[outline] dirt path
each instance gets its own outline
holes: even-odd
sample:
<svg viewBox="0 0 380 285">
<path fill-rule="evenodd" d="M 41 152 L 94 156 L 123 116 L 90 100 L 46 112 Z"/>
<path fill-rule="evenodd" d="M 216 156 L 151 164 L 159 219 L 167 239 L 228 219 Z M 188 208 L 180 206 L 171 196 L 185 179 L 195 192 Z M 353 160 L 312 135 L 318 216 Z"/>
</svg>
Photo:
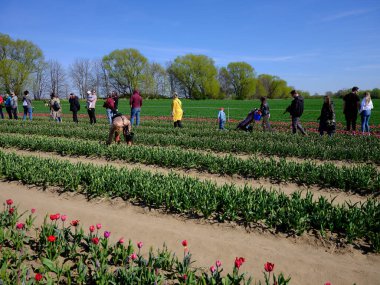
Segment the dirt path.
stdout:
<svg viewBox="0 0 380 285">
<path fill-rule="evenodd" d="M 315 239 L 305 236 L 298 238 L 287 238 L 282 235 L 273 235 L 268 233 L 248 232 L 242 228 L 226 224 L 211 224 L 196 220 L 189 220 L 159 213 L 155 211 L 151 212 L 124 202 L 120 200 L 99 200 L 87 201 L 83 196 L 74 194 L 64 194 L 59 196 L 57 193 L 24 186 L 16 182 L 0 182 L 0 201 L 12 198 L 22 211 L 36 207 L 38 215 L 37 223 L 41 223 L 45 214 L 56 213 L 66 214 L 70 219 L 79 219 L 82 226 L 86 229 L 92 224 L 102 223 L 104 230 L 111 231 L 111 236 L 114 242 L 121 237 L 132 240 L 135 244 L 138 240 L 144 242 L 143 253 L 147 253 L 149 247 L 160 248 L 164 242 L 179 255 L 182 255 L 182 247 L 180 243 L 183 239 L 187 239 L 189 243 L 189 249 L 197 261 L 195 265 L 207 268 L 214 263 L 217 259 L 221 260 L 227 272 L 231 269 L 236 256 L 246 257 L 246 263 L 242 266 L 243 270 L 256 277 L 262 278 L 263 264 L 268 261 L 275 263 L 275 273 L 283 272 L 292 277 L 292 284 L 303 284 L 308 285 L 323 284 L 328 281 L 335 285 L 358 284 L 374 285 L 380 283 L 380 255 L 370 254 L 363 254 L 353 249 L 347 249 L 337 252 L 332 248 L 317 245 Z"/>
<path fill-rule="evenodd" d="M 169 169 L 152 165 L 147 165 L 136 163 L 133 164 L 122 161 L 110 161 L 100 158 L 91 158 L 83 157 L 63 156 L 53 153 L 28 151 L 11 148 L 9 149 L 1 149 L 5 152 L 15 152 L 20 155 L 31 155 L 43 158 L 52 158 L 68 160 L 73 163 L 82 162 L 87 163 L 91 163 L 95 165 L 111 165 L 117 167 L 125 167 L 129 169 L 135 168 L 137 167 L 150 172 L 167 174 L 171 172 L 175 172 L 182 175 L 185 175 L 203 180 L 210 180 L 219 185 L 228 184 L 234 184 L 241 187 L 248 185 L 254 187 L 258 187 L 262 186 L 268 190 L 272 188 L 289 195 L 296 191 L 302 190 L 306 194 L 307 190 L 313 192 L 315 201 L 322 196 L 330 200 L 334 198 L 333 204 L 339 204 L 350 201 L 353 203 L 366 201 L 371 196 L 361 196 L 357 194 L 345 192 L 338 189 L 324 189 L 314 186 L 304 186 L 293 183 L 272 183 L 266 179 L 260 179 L 256 180 L 252 179 L 247 179 L 237 176 L 223 176 L 192 170 Z"/>
</svg>

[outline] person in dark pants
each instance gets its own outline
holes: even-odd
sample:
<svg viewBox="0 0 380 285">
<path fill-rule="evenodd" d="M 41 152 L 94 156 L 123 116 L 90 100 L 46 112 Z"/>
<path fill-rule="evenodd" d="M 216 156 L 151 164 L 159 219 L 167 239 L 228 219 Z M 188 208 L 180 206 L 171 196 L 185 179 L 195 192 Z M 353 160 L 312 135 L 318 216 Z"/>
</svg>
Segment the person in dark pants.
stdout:
<svg viewBox="0 0 380 285">
<path fill-rule="evenodd" d="M 4 103 L 7 112 L 8 114 L 9 119 L 12 119 L 13 115 L 12 117 L 12 112 L 11 101 L 12 99 L 10 95 L 6 94 L 4 100 L 5 98 L 5 105 Z"/>
<path fill-rule="evenodd" d="M 319 122 L 319 129 L 320 136 L 323 136 L 324 132 L 327 132 L 328 136 L 332 137 L 335 132 L 336 127 L 335 116 L 334 105 L 329 96 L 324 96 L 324 102 L 321 111 L 320 117 L 318 118 Z"/>
<path fill-rule="evenodd" d="M 4 104 L 4 99 L 2 95 L 0 95 L 0 116 L 3 120 L 4 118 L 3 110 Z"/>
<path fill-rule="evenodd" d="M 306 133 L 302 126 L 300 122 L 300 117 L 302 116 L 304 109 L 304 100 L 302 96 L 300 96 L 296 90 L 292 90 L 290 93 L 294 99 L 293 100 L 290 106 L 286 109 L 285 113 L 288 112 L 290 113 L 292 122 L 292 134 L 296 134 L 297 129 L 304 135 L 306 135 Z"/>
<path fill-rule="evenodd" d="M 96 119 L 95 110 L 97 98 L 95 90 L 92 90 L 92 92 L 90 91 L 87 92 L 88 96 L 87 97 L 87 109 L 90 120 L 90 124 L 94 124 L 96 123 Z"/>
<path fill-rule="evenodd" d="M 78 98 L 74 93 L 70 93 L 69 103 L 70 105 L 70 111 L 72 112 L 73 118 L 73 122 L 78 123 L 78 119 L 77 114 L 80 109 L 80 104 Z"/>
<path fill-rule="evenodd" d="M 359 88 L 355 86 L 355 87 L 352 88 L 352 92 L 348 94 L 343 97 L 343 112 L 345 116 L 346 122 L 346 131 L 350 131 L 352 126 L 352 130 L 355 131 L 356 129 L 356 124 L 358 111 L 360 107 L 360 100 L 358 94 Z"/>
<path fill-rule="evenodd" d="M 12 114 L 14 119 L 18 120 L 18 98 L 14 92 L 12 92 L 11 95 L 11 102 Z"/>
<path fill-rule="evenodd" d="M 112 91 L 112 93 L 111 94 L 114 101 L 115 112 L 118 112 L 118 105 L 119 97 L 117 91 Z"/>
</svg>

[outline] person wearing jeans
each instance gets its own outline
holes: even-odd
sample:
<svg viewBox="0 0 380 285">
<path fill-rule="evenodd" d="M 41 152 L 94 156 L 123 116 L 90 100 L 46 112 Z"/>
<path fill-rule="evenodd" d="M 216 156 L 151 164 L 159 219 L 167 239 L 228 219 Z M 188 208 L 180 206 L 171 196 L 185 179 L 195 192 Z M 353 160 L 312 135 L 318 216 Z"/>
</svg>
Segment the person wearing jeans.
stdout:
<svg viewBox="0 0 380 285">
<path fill-rule="evenodd" d="M 112 94 L 108 94 L 107 97 L 106 101 L 104 103 L 103 107 L 107 108 L 106 109 L 106 114 L 110 125 L 112 125 L 112 121 L 113 117 L 115 114 L 116 113 L 114 97 L 113 99 Z"/>
<path fill-rule="evenodd" d="M 373 108 L 373 103 L 369 92 L 366 92 L 364 97 L 361 103 L 360 109 L 361 121 L 361 129 L 363 133 L 368 132 L 368 134 L 370 134 L 369 121 L 369 119 L 371 115 L 371 111 Z"/>
<path fill-rule="evenodd" d="M 33 112 L 31 100 L 29 95 L 29 91 L 27 90 L 24 91 L 23 103 L 23 107 L 24 111 L 23 120 L 24 122 L 26 120 L 28 113 L 29 115 L 29 120 L 32 121 L 32 112 Z"/>
<path fill-rule="evenodd" d="M 18 118 L 18 99 L 14 92 L 12 92 L 11 95 L 11 103 L 10 101 L 13 118 L 17 120 Z"/>
<path fill-rule="evenodd" d="M 131 115 L 131 120 L 130 118 L 131 125 L 133 125 L 134 119 L 135 118 L 136 118 L 136 122 L 135 125 L 138 126 L 139 126 L 140 122 L 140 114 L 143 101 L 143 100 L 138 90 L 134 90 L 133 94 L 130 99 Z"/>
</svg>

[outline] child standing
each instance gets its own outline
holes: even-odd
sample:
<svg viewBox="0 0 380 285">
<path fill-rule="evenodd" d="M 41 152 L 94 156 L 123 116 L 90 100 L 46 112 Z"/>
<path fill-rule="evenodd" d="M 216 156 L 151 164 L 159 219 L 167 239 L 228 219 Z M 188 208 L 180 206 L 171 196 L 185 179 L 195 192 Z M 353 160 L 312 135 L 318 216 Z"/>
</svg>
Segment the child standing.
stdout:
<svg viewBox="0 0 380 285">
<path fill-rule="evenodd" d="M 224 111 L 224 108 L 220 108 L 220 110 L 218 114 L 218 120 L 219 126 L 219 130 L 225 130 L 226 115 Z"/>
<path fill-rule="evenodd" d="M 263 131 L 267 131 L 265 130 L 271 131 L 271 127 L 269 122 L 270 114 L 270 110 L 269 106 L 265 97 L 261 97 L 260 99 L 261 103 L 260 109 L 262 117 L 262 123 Z"/>
</svg>

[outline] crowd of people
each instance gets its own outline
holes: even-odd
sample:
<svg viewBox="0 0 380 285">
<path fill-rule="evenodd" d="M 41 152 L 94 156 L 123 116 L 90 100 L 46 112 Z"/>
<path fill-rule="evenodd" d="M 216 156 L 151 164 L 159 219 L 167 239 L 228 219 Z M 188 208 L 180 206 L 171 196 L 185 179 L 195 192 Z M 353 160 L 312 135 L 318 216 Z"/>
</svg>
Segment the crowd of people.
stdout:
<svg viewBox="0 0 380 285">
<path fill-rule="evenodd" d="M 115 133 L 115 140 L 120 143 L 120 134 L 123 133 L 126 140 L 130 145 L 133 138 L 133 134 L 131 130 L 133 123 L 137 128 L 140 124 L 140 114 L 143 103 L 143 99 L 138 90 L 134 90 L 129 102 L 130 108 L 130 119 L 119 113 L 118 108 L 119 97 L 117 91 L 112 91 L 105 99 L 103 106 L 105 109 L 110 128 L 108 143 L 110 144 Z M 364 98 L 360 101 L 359 94 L 359 88 L 355 86 L 350 93 L 343 97 L 343 111 L 346 121 L 346 131 L 356 131 L 356 125 L 358 114 L 361 116 L 361 132 L 370 134 L 369 120 L 374 106 L 369 92 L 364 92 Z M 244 120 L 239 123 L 236 129 L 248 131 L 253 129 L 251 124 L 261 120 L 263 131 L 272 131 L 270 123 L 270 108 L 266 98 L 262 96 L 260 107 L 251 111 Z M 318 131 L 322 137 L 325 132 L 331 138 L 336 131 L 336 124 L 334 103 L 329 96 L 324 96 L 320 115 L 317 120 L 319 121 L 319 126 Z M 292 102 L 286 109 L 284 113 L 290 113 L 291 119 L 292 133 L 295 134 L 298 130 L 303 136 L 307 134 L 300 121 L 304 111 L 304 99 L 296 90 L 292 90 L 290 93 L 293 98 Z M 10 95 L 0 96 L 0 117 L 4 119 L 3 107 L 8 115 L 9 119 L 18 119 L 18 99 L 15 93 L 12 91 Z M 174 128 L 182 128 L 183 109 L 181 100 L 178 98 L 178 94 L 174 92 L 172 97 L 171 112 Z M 60 100 L 56 93 L 51 93 L 50 100 L 45 104 L 50 110 L 50 118 L 58 123 L 62 122 L 62 108 Z M 90 122 L 90 124 L 96 124 L 96 108 L 97 96 L 95 90 L 87 91 L 86 103 L 86 107 Z M 29 118 L 30 122 L 33 118 L 33 110 L 32 101 L 27 90 L 23 92 L 22 104 L 24 112 L 23 120 Z M 81 107 L 79 99 L 74 93 L 70 93 L 69 98 L 69 104 L 73 122 L 78 123 L 78 113 Z M 225 126 L 227 119 L 224 108 L 220 108 L 217 116 L 219 129 L 226 130 Z"/>
</svg>

